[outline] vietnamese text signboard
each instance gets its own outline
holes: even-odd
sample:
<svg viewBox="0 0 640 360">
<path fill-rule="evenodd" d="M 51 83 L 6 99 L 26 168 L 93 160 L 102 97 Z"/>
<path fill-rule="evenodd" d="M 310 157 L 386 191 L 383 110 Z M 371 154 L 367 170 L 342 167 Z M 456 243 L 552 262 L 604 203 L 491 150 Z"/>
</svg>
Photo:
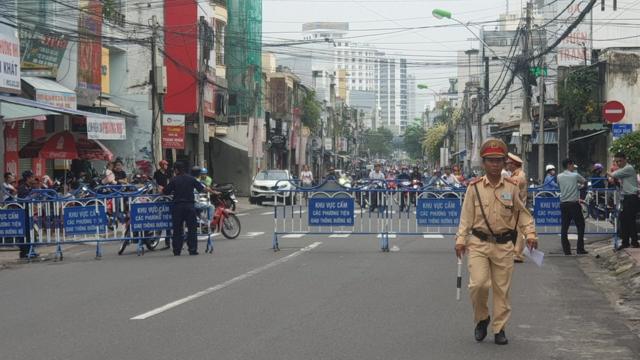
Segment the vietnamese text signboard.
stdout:
<svg viewBox="0 0 640 360">
<path fill-rule="evenodd" d="M 185 115 L 167 114 L 163 114 L 162 123 L 162 147 L 166 149 L 185 149 Z"/>
<path fill-rule="evenodd" d="M 107 220 L 104 206 L 87 205 L 89 206 L 68 207 L 64 209 L 63 218 L 64 216 L 64 230 L 66 235 L 72 235 L 95 234 L 100 231 L 102 227 L 106 226 Z"/>
<path fill-rule="evenodd" d="M 9 237 L 25 237 L 25 210 L 21 209 L 5 209 L 0 211 L 0 238 Z"/>
<path fill-rule="evenodd" d="M 308 221 L 310 226 L 354 226 L 354 200 L 351 198 L 309 198 Z"/>
<path fill-rule="evenodd" d="M 143 204 L 133 204 L 131 207 L 131 225 L 133 231 L 158 231 L 172 229 L 171 203 L 145 203 Z"/>
<path fill-rule="evenodd" d="M 20 46 L 18 34 L 16 28 L 10 24 L 11 21 L 0 23 L 0 92 L 20 93 L 21 89 L 20 73 Z M 17 9 L 15 0 L 3 1 L 3 14 L 7 19 L 16 18 L 16 14 L 15 9 Z"/>
<path fill-rule="evenodd" d="M 124 118 L 111 117 L 107 118 L 99 117 L 94 117 L 88 116 L 86 119 L 86 126 L 87 136 L 89 139 L 104 140 L 126 140 L 126 126 Z"/>
<path fill-rule="evenodd" d="M 459 221 L 461 204 L 459 198 L 437 199 L 426 199 L 422 198 L 417 200 L 416 213 L 416 218 L 419 226 L 437 226 L 450 227 L 457 226 Z"/>
<path fill-rule="evenodd" d="M 556 197 L 552 197 L 544 198 L 540 197 L 535 199 L 534 210 L 535 225 L 540 226 L 556 226 L 561 224 L 560 198 Z"/>
</svg>

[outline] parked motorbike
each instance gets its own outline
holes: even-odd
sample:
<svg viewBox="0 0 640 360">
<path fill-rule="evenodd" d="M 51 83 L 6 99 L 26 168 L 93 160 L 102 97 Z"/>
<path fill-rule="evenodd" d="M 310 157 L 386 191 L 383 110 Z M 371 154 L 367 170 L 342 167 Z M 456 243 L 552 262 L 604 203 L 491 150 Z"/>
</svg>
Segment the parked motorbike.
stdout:
<svg viewBox="0 0 640 360">
<path fill-rule="evenodd" d="M 220 195 L 215 195 L 214 198 L 215 210 L 213 220 L 211 223 L 211 228 L 215 231 L 219 231 L 228 239 L 234 239 L 238 237 L 241 231 L 241 224 L 238 217 L 235 215 L 234 211 L 229 208 L 224 200 L 230 198 L 233 191 L 233 186 L 224 186 L 214 189 L 220 193 Z"/>
</svg>

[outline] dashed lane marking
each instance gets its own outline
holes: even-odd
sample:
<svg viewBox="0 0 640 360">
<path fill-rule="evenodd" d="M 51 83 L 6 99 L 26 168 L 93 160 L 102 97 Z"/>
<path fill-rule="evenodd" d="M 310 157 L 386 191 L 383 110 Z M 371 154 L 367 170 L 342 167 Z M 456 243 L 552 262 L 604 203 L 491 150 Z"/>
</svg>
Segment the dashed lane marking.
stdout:
<svg viewBox="0 0 640 360">
<path fill-rule="evenodd" d="M 350 236 L 351 235 L 350 231 L 349 233 L 338 233 L 332 234 L 328 237 L 333 238 L 346 238 Z"/>
<path fill-rule="evenodd" d="M 276 266 L 284 263 L 304 253 L 312 250 L 322 244 L 321 242 L 316 242 L 302 249 L 268 264 L 250 271 L 227 281 L 188 296 L 142 314 L 130 318 L 130 320 L 144 320 L 167 311 L 174 308 L 204 296 L 225 288 L 233 284 L 254 276 Z"/>
<path fill-rule="evenodd" d="M 425 234 L 424 233 L 423 238 L 428 239 L 443 239 L 444 237 L 443 235 L 439 234 Z"/>
<path fill-rule="evenodd" d="M 299 233 L 295 234 L 288 234 L 281 236 L 284 238 L 301 238 L 305 236 L 307 234 L 302 233 Z"/>
</svg>

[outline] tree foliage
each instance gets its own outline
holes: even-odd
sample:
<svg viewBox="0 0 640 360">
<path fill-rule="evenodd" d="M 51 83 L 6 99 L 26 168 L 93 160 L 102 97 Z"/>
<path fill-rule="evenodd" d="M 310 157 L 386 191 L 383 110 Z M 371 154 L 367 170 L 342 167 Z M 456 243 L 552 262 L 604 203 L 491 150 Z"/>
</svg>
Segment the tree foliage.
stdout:
<svg viewBox="0 0 640 360">
<path fill-rule="evenodd" d="M 443 145 L 446 134 L 447 136 L 448 129 L 446 123 L 438 123 L 426 130 L 422 145 L 423 148 L 428 160 L 435 161 L 439 160 L 440 153 L 440 149 Z"/>
<path fill-rule="evenodd" d="M 626 155 L 627 161 L 637 169 L 639 168 L 640 164 L 640 131 L 636 131 L 626 135 L 614 141 L 610 149 L 610 153 L 614 154 L 618 152 L 622 152 Z"/>
<path fill-rule="evenodd" d="M 372 156 L 387 156 L 391 155 L 393 148 L 392 150 L 393 133 L 388 129 L 383 127 L 376 129 L 367 129 L 364 133 L 364 138 L 363 147 L 361 148 L 361 152 L 370 154 Z"/>
<path fill-rule="evenodd" d="M 415 121 L 406 128 L 403 140 L 403 148 L 412 159 L 422 159 L 422 142 L 425 132 L 423 125 L 420 121 Z"/>
<path fill-rule="evenodd" d="M 571 126 L 592 122 L 594 116 L 599 116 L 599 106 L 597 100 L 597 91 L 599 84 L 599 77 L 597 69 L 581 69 L 567 75 L 565 81 L 560 82 L 558 100 L 566 119 L 570 122 Z"/>
<path fill-rule="evenodd" d="M 318 131 L 321 114 L 321 107 L 320 103 L 316 100 L 316 96 L 314 91 L 308 91 L 305 95 L 302 101 L 302 109 L 301 118 L 303 125 L 309 128 L 313 132 Z"/>
</svg>

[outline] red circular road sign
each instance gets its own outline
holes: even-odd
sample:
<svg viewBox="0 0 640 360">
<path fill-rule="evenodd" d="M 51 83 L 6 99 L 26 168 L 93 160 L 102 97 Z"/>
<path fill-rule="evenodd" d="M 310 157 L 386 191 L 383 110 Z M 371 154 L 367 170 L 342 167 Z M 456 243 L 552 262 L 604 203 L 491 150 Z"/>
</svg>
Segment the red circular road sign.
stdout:
<svg viewBox="0 0 640 360">
<path fill-rule="evenodd" d="M 608 101 L 603 105 L 602 115 L 605 120 L 610 123 L 614 123 L 618 122 L 624 118 L 625 112 L 625 107 L 621 102 L 617 101 Z"/>
</svg>

